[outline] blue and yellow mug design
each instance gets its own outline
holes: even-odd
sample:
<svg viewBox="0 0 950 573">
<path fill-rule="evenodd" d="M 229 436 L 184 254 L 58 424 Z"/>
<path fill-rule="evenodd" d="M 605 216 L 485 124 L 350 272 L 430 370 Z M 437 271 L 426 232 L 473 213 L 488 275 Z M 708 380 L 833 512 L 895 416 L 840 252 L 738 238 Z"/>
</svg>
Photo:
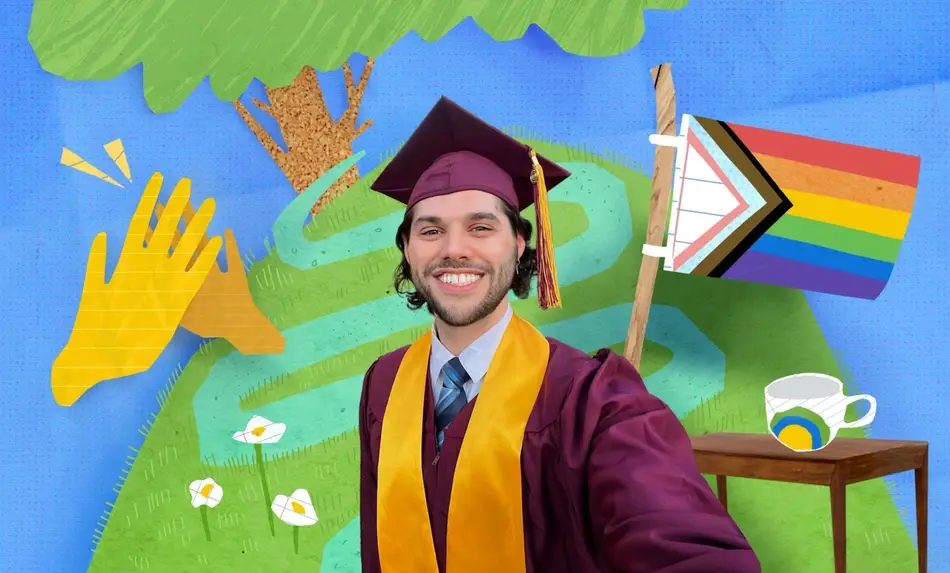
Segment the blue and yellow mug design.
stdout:
<svg viewBox="0 0 950 573">
<path fill-rule="evenodd" d="M 790 449 L 800 452 L 816 451 L 826 447 L 835 437 L 840 429 L 866 426 L 872 422 L 876 414 L 877 404 L 875 398 L 865 394 L 850 396 L 844 395 L 842 382 L 831 376 L 815 373 L 802 373 L 781 378 L 768 385 L 765 390 L 766 415 L 769 432 L 780 442 Z M 856 422 L 845 422 L 845 416 L 848 406 L 857 401 L 867 401 L 870 407 L 868 412 Z"/>
</svg>

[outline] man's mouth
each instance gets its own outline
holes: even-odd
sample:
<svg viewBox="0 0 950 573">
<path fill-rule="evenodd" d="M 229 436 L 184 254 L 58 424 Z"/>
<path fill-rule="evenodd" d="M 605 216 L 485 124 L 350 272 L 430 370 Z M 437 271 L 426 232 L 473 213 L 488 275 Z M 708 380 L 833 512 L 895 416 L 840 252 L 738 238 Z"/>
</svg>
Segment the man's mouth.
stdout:
<svg viewBox="0 0 950 573">
<path fill-rule="evenodd" d="M 473 270 L 446 270 L 437 271 L 433 274 L 435 278 L 444 284 L 459 287 L 463 287 L 472 285 L 483 277 L 484 273 Z"/>
</svg>

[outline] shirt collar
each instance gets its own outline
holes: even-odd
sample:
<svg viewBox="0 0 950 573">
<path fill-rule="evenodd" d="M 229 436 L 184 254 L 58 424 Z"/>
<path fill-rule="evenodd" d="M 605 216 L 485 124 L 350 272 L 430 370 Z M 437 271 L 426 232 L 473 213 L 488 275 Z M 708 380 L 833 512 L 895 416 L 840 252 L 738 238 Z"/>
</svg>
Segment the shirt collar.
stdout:
<svg viewBox="0 0 950 573">
<path fill-rule="evenodd" d="M 463 350 L 458 357 L 460 361 L 472 380 L 477 382 L 485 376 L 504 333 L 513 315 L 513 310 L 509 305 L 502 319 Z M 432 381 L 435 382 L 444 365 L 455 356 L 439 341 L 433 322 L 432 331 L 432 347 L 430 355 L 430 373 Z"/>
</svg>

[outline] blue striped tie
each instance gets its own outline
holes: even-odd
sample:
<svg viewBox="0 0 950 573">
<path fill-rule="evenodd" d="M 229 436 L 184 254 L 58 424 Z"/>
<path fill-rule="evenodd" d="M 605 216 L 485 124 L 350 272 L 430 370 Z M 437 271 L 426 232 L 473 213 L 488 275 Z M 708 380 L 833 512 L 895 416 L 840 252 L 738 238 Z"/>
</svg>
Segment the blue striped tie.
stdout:
<svg viewBox="0 0 950 573">
<path fill-rule="evenodd" d="M 437 436 L 437 449 L 441 450 L 444 438 L 444 432 L 454 418 L 467 404 L 467 400 L 463 385 L 472 380 L 458 358 L 454 357 L 442 368 L 442 387 L 437 400 L 435 410 L 435 416 Z"/>
</svg>

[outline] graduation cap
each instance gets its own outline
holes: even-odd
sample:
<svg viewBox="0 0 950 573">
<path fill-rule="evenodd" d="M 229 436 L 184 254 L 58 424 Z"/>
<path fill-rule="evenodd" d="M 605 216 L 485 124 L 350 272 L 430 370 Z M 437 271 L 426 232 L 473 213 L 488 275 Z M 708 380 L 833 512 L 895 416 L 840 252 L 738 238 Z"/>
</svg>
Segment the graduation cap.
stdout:
<svg viewBox="0 0 950 573">
<path fill-rule="evenodd" d="M 548 210 L 547 191 L 571 176 L 568 171 L 538 154 L 531 148 L 483 121 L 443 95 L 436 103 L 400 150 L 372 184 L 370 188 L 404 204 L 409 208 L 424 199 L 469 190 L 479 190 L 496 196 L 519 212 L 534 204 L 538 229 L 536 243 L 538 262 L 538 295 L 540 306 L 544 309 L 561 306 Z"/>
</svg>

